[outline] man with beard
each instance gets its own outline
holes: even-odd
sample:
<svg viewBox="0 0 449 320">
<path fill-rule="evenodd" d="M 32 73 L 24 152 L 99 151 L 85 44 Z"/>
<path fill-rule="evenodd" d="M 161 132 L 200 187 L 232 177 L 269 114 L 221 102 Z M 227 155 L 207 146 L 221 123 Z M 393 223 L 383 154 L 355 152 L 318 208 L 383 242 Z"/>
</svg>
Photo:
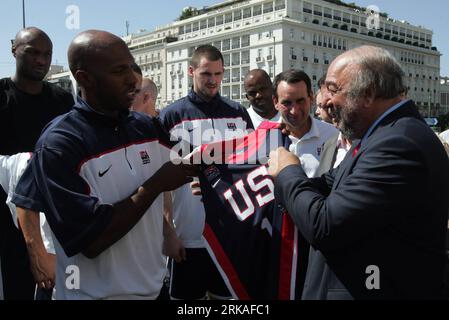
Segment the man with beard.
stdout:
<svg viewBox="0 0 449 320">
<path fill-rule="evenodd" d="M 12 155 L 23 152 L 32 152 L 42 130 L 55 117 L 69 111 L 73 105 L 72 95 L 57 86 L 43 80 L 49 69 L 52 57 L 52 42 L 46 33 L 36 27 L 29 27 L 18 32 L 12 46 L 12 53 L 16 61 L 16 72 L 12 78 L 0 79 L 0 155 Z M 42 287 L 41 281 L 53 280 L 51 275 L 55 269 L 50 267 L 54 258 L 48 256 L 43 246 L 36 245 L 40 240 L 39 216 L 37 213 L 18 217 L 20 229 L 16 228 L 11 218 L 11 214 L 5 203 L 6 195 L 0 187 L 0 246 L 1 266 L 4 289 L 4 299 L 32 300 L 35 292 L 35 281 Z M 34 274 L 40 273 L 42 278 L 33 279 L 31 268 Z M 27 247 L 32 259 L 28 258 Z M 26 228 L 27 224 L 35 227 Z M 29 229 L 31 233 L 24 231 Z"/>
<path fill-rule="evenodd" d="M 319 165 L 321 153 L 325 142 L 338 131 L 331 125 L 322 121 L 313 118 L 310 113 L 313 100 L 313 96 L 311 80 L 305 72 L 293 69 L 283 72 L 276 76 L 274 83 L 274 96 L 273 101 L 277 110 L 282 114 L 282 121 L 286 124 L 286 128 L 290 133 L 291 144 L 290 151 L 300 157 L 302 166 L 308 177 L 313 177 Z"/>
<path fill-rule="evenodd" d="M 271 80 L 268 74 L 262 69 L 254 69 L 247 74 L 244 81 L 244 86 L 246 93 L 246 97 L 251 105 L 248 109 L 248 113 L 251 118 L 253 125 L 257 129 L 262 122 L 265 121 L 280 122 L 281 118 L 280 114 L 276 109 L 273 103 L 273 89 Z"/>
<path fill-rule="evenodd" d="M 326 85 L 331 95 L 330 109 L 338 127 L 344 135 L 353 141 L 353 146 L 339 167 L 318 178 L 309 179 L 301 168 L 299 159 L 284 149 L 279 149 L 271 153 L 269 171 L 275 180 L 275 193 L 278 200 L 284 205 L 303 235 L 312 246 L 303 297 L 307 299 L 448 299 L 444 282 L 447 263 L 445 248 L 449 202 L 447 195 L 449 191 L 449 160 L 441 143 L 420 115 L 412 101 L 401 99 L 404 91 L 403 72 L 399 64 L 387 50 L 376 47 L 364 46 L 346 52 L 335 59 L 329 68 L 326 80 Z"/>
</svg>

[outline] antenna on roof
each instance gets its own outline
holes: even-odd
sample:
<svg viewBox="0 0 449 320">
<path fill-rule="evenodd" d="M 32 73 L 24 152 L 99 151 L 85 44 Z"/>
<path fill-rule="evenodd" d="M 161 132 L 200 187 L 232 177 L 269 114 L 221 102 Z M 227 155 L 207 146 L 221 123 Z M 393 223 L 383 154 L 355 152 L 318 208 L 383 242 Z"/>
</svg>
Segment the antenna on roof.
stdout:
<svg viewBox="0 0 449 320">
<path fill-rule="evenodd" d="M 129 30 L 130 24 L 128 20 L 126 20 L 126 33 L 127 37 L 129 34 Z"/>
</svg>

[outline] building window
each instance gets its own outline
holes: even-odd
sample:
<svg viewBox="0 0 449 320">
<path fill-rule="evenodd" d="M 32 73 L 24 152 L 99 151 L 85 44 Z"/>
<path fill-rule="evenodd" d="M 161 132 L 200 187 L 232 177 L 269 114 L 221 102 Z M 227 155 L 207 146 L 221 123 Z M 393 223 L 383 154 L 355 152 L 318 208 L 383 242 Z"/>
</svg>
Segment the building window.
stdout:
<svg viewBox="0 0 449 320">
<path fill-rule="evenodd" d="M 253 9 L 253 16 L 258 16 L 262 14 L 262 6 L 260 5 L 256 6 L 254 6 Z"/>
<path fill-rule="evenodd" d="M 275 9 L 276 11 L 280 10 L 285 9 L 285 1 L 283 0 L 276 0 L 275 5 Z"/>
<path fill-rule="evenodd" d="M 223 40 L 222 46 L 222 50 L 225 51 L 231 50 L 230 49 L 230 39 L 227 39 Z"/>
<path fill-rule="evenodd" d="M 229 54 L 225 54 L 224 56 L 223 54 L 224 62 L 224 66 L 227 67 L 230 65 L 230 56 Z"/>
<path fill-rule="evenodd" d="M 233 38 L 232 41 L 232 49 L 236 49 L 240 48 L 240 37 L 235 37 L 237 38 Z"/>
<path fill-rule="evenodd" d="M 248 64 L 250 63 L 249 59 L 250 55 L 250 52 L 248 51 L 242 51 L 241 56 L 241 63 L 244 64 Z"/>
<path fill-rule="evenodd" d="M 237 53 L 233 53 L 232 56 L 232 63 L 233 67 L 235 65 L 240 65 L 240 54 L 238 51 Z"/>
<path fill-rule="evenodd" d="M 249 35 L 244 35 L 243 37 L 242 35 L 241 42 L 241 46 L 244 47 L 248 47 L 250 44 L 250 39 Z"/>
<path fill-rule="evenodd" d="M 231 23 L 232 21 L 232 13 L 229 13 L 225 15 L 225 23 Z"/>
<path fill-rule="evenodd" d="M 251 8 L 247 8 L 243 10 L 243 17 L 244 19 L 252 17 L 251 16 Z"/>
<path fill-rule="evenodd" d="M 240 76 L 240 68 L 233 68 L 232 71 L 232 82 L 239 82 L 241 81 Z"/>
<path fill-rule="evenodd" d="M 237 21 L 242 19 L 242 11 L 240 10 L 236 11 L 234 11 L 234 21 Z"/>
<path fill-rule="evenodd" d="M 266 13 L 273 12 L 273 4 L 271 3 L 264 3 L 263 8 L 263 13 Z"/>
<path fill-rule="evenodd" d="M 230 81 L 230 70 L 228 69 L 227 68 L 224 72 L 223 79 L 223 83 L 229 83 Z"/>
</svg>

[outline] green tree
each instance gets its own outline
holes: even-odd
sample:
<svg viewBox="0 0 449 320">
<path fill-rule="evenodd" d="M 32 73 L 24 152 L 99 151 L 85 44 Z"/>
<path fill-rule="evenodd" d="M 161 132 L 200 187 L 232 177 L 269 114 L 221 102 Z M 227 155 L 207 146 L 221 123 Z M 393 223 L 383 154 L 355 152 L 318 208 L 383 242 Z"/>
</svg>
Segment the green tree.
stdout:
<svg viewBox="0 0 449 320">
<path fill-rule="evenodd" d="M 193 17 L 197 15 L 198 11 L 196 8 L 190 7 L 186 7 L 188 8 L 184 8 L 179 18 L 178 19 L 179 21 L 187 19 Z"/>
</svg>

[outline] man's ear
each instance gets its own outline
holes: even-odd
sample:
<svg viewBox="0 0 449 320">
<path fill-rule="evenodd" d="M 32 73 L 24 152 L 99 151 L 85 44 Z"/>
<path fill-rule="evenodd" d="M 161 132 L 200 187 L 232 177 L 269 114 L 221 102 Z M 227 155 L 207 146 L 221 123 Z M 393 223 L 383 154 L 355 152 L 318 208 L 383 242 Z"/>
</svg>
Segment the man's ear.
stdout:
<svg viewBox="0 0 449 320">
<path fill-rule="evenodd" d="M 274 106 L 277 111 L 279 111 L 278 104 L 278 98 L 277 100 L 276 96 L 273 95 L 272 98 Z"/>
<path fill-rule="evenodd" d="M 13 41 L 11 48 L 11 52 L 14 58 L 16 58 L 16 52 L 17 48 L 14 43 Z"/>
<path fill-rule="evenodd" d="M 151 96 L 148 92 L 145 92 L 143 98 L 143 103 L 144 105 L 150 100 Z"/>
<path fill-rule="evenodd" d="M 79 83 L 81 87 L 88 88 L 92 87 L 94 83 L 94 80 L 92 76 L 87 72 L 83 70 L 77 70 L 74 76 L 75 80 Z"/>
<path fill-rule="evenodd" d="M 365 93 L 365 95 L 362 99 L 363 105 L 367 107 L 369 107 L 373 105 L 375 100 L 376 100 L 375 94 L 374 90 L 370 89 L 367 89 Z"/>
<path fill-rule="evenodd" d="M 193 66 L 190 65 L 188 69 L 188 75 L 192 77 L 193 77 L 194 70 Z"/>
</svg>

